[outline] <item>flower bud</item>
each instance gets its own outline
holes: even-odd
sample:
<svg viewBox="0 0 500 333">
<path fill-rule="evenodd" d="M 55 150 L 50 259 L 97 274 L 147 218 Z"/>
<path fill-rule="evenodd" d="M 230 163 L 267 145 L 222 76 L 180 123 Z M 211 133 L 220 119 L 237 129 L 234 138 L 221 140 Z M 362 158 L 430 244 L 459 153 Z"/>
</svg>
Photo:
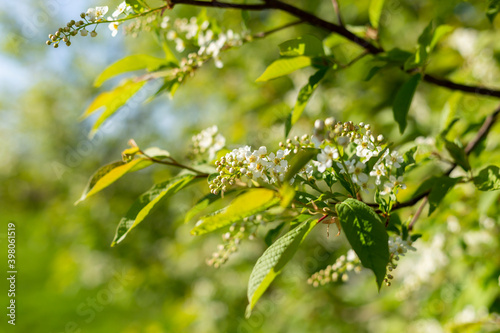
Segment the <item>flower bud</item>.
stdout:
<svg viewBox="0 0 500 333">
<path fill-rule="evenodd" d="M 314 124 L 314 128 L 319 131 L 322 131 L 324 128 L 325 124 L 323 120 L 319 119 L 317 119 Z"/>
<path fill-rule="evenodd" d="M 335 119 L 332 117 L 330 117 L 325 120 L 325 125 L 328 127 L 333 127 L 333 126 L 335 123 Z"/>
</svg>

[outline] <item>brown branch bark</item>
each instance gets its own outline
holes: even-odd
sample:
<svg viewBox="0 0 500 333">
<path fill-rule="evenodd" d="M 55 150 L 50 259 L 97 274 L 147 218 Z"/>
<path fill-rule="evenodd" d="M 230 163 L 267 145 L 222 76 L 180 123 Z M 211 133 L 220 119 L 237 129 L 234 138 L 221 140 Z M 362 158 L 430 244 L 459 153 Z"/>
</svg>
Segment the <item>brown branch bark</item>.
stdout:
<svg viewBox="0 0 500 333">
<path fill-rule="evenodd" d="M 468 143 L 464 151 L 468 157 L 472 152 L 479 144 L 482 140 L 486 138 L 495 122 L 496 122 L 500 113 L 500 106 L 498 106 L 497 109 L 486 118 L 481 127 L 474 138 Z M 427 200 L 430 190 L 420 194 L 420 195 L 402 203 L 398 203 L 393 206 L 393 210 L 411 206 L 415 205 L 418 202 L 422 199 Z M 450 175 L 453 170 L 458 166 L 454 163 L 447 171 L 445 175 Z M 416 220 L 409 226 L 412 227 Z M 426 201 L 421 205 L 421 207 L 425 205 Z"/>
<path fill-rule="evenodd" d="M 375 55 L 384 52 L 384 49 L 373 44 L 367 40 L 357 36 L 341 25 L 326 21 L 310 13 L 296 7 L 288 4 L 279 0 L 265 0 L 260 4 L 239 4 L 226 2 L 222 2 L 217 0 L 208 1 L 196 0 L 167 0 L 169 7 L 180 4 L 205 7 L 218 8 L 234 9 L 258 11 L 267 10 L 280 10 L 296 17 L 303 21 L 315 26 L 340 35 L 366 49 L 370 54 Z M 500 98 L 500 90 L 477 86 L 456 83 L 449 80 L 435 77 L 429 74 L 425 74 L 423 78 L 426 82 L 452 90 L 461 91 L 467 93 L 472 93 L 478 95 Z"/>
</svg>

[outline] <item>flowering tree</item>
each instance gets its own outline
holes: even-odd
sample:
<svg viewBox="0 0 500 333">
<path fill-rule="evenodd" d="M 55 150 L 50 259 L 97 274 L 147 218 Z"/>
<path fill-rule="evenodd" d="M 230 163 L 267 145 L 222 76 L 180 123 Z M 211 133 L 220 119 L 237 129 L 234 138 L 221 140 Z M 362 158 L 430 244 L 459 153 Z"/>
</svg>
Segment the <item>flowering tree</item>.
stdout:
<svg viewBox="0 0 500 333">
<path fill-rule="evenodd" d="M 164 93 L 173 97 L 180 85 L 189 87 L 189 79 L 211 60 L 217 68 L 222 68 L 225 53 L 300 25 L 310 25 L 310 32 L 278 44 L 279 57 L 270 63 L 256 81 L 265 82 L 291 75 L 306 67 L 313 72 L 298 91 L 292 108 L 280 122 L 282 139 L 275 147 L 232 146 L 215 125 L 192 137 L 191 151 L 184 156 L 173 156 L 166 150 L 155 147 L 144 148 L 130 140 L 119 161 L 103 166 L 91 178 L 79 201 L 94 195 L 126 174 L 157 164 L 180 168 L 179 175 L 156 184 L 138 198 L 119 223 L 112 246 L 122 242 L 131 230 L 146 219 L 152 208 L 162 200 L 190 186 L 203 184 L 206 192 L 186 214 L 186 221 L 198 220 L 191 232 L 194 236 L 221 231 L 223 241 L 207 263 L 215 268 L 223 265 L 238 248 L 243 240 L 261 235 L 268 246 L 252 270 L 248 286 L 248 316 L 270 284 L 292 258 L 310 232 L 318 225 L 326 225 L 325 237 L 329 237 L 331 224 L 338 235 L 344 234 L 351 248 L 333 263 L 313 274 L 307 281 L 314 286 L 348 281 L 349 275 L 365 268 L 373 272 L 378 290 L 384 285 L 390 286 L 400 259 L 409 251 L 415 251 L 414 243 L 423 235 L 415 232 L 415 225 L 427 205 L 429 216 L 440 209 L 446 195 L 461 187 L 474 185 L 477 191 L 495 191 L 500 189 L 500 171 L 498 165 L 498 152 L 491 152 L 492 160 L 482 158 L 488 137 L 500 112 L 500 107 L 492 108 L 489 100 L 500 98 L 500 90 L 477 84 L 463 84 L 459 74 L 452 80 L 445 77 L 451 72 L 464 70 L 459 64 L 448 69 L 442 60 L 451 57 L 447 52 L 439 58 L 442 68 L 432 66 L 433 55 L 451 46 L 472 64 L 475 52 L 462 43 L 468 32 L 455 26 L 430 22 L 419 35 L 416 46 L 410 52 L 397 47 L 385 48 L 381 44 L 395 44 L 384 39 L 383 29 L 389 10 L 383 0 L 369 1 L 368 21 L 358 26 L 345 25 L 337 1 L 328 2 L 336 12 L 336 24 L 281 0 L 231 2 L 190 0 L 169 0 L 154 8 L 145 1 L 123 1 L 108 18 L 108 6 L 91 8 L 49 36 L 47 44 L 56 48 L 63 42 L 69 47 L 75 39 L 87 36 L 96 37 L 98 27 L 108 25 L 113 37 L 121 28 L 132 37 L 145 32 L 154 35 L 165 54 L 163 59 L 145 54 L 127 56 L 106 68 L 94 82 L 98 87 L 115 76 L 140 70 L 141 74 L 124 80 L 113 89 L 98 95 L 84 113 L 85 118 L 103 109 L 93 126 L 91 135 L 98 131 L 101 125 L 149 82 L 157 80 L 161 84 L 150 94 L 152 99 Z M 350 121 L 349 117 L 358 118 L 354 113 L 343 113 L 338 120 L 328 113 L 326 118 L 316 120 L 309 133 L 291 134 L 304 117 L 313 93 L 322 86 L 332 86 L 328 78 L 362 63 L 370 68 L 362 80 L 370 80 L 377 76 L 386 79 L 390 71 L 400 72 L 406 79 L 390 98 L 392 118 L 388 127 L 400 129 L 383 135 L 365 121 Z M 432 138 L 417 137 L 418 117 L 410 115 L 410 108 L 420 86 L 424 89 L 443 88 L 452 93 L 446 103 L 439 132 Z M 190 18 L 175 18 L 177 8 L 182 6 L 203 7 L 218 10 L 235 10 L 241 12 L 241 31 L 227 28 L 205 10 Z M 252 27 L 268 23 L 263 15 L 251 21 L 252 12 L 278 11 L 296 19 L 261 32 L 254 32 Z M 490 98 L 485 102 L 476 102 L 480 122 L 460 115 L 457 100 L 470 94 L 475 99 Z M 490 1 L 485 15 L 492 23 L 500 7 L 498 1 Z M 351 48 L 339 55 L 337 48 L 346 44 Z M 400 140 L 410 128 L 412 134 Z"/>
</svg>

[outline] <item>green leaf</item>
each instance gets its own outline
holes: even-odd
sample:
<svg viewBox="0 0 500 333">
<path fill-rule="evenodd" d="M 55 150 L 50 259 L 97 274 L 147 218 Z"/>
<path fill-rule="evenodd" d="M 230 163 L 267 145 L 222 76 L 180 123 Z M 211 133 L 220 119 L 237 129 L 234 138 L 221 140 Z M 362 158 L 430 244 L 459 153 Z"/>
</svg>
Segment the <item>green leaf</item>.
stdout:
<svg viewBox="0 0 500 333">
<path fill-rule="evenodd" d="M 189 222 L 190 220 L 200 213 L 206 208 L 216 201 L 220 199 L 221 199 L 220 195 L 216 195 L 211 193 L 209 193 L 199 200 L 185 215 L 185 223 Z"/>
<path fill-rule="evenodd" d="M 387 146 L 375 156 L 372 156 L 366 163 L 366 169 L 368 172 L 372 171 L 376 163 L 379 161 L 389 148 L 389 146 Z"/>
<path fill-rule="evenodd" d="M 276 239 L 279 235 L 281 231 L 285 225 L 285 222 L 281 222 L 278 226 L 268 231 L 264 239 L 265 242 L 267 246 L 271 246 L 272 244 Z"/>
<path fill-rule="evenodd" d="M 152 209 L 161 199 L 174 194 L 186 187 L 201 179 L 191 174 L 184 174 L 153 186 L 150 190 L 141 195 L 138 200 L 135 201 L 129 210 L 119 223 L 111 246 L 114 246 L 123 240 L 130 231 L 140 223 L 148 216 Z"/>
<path fill-rule="evenodd" d="M 276 191 L 263 188 L 255 188 L 249 190 L 236 198 L 226 207 L 214 213 L 204 217 L 199 220 L 196 225 L 191 231 L 191 234 L 196 235 L 201 235 L 218 229 L 265 210 L 277 204 L 280 200 Z"/>
<path fill-rule="evenodd" d="M 137 158 L 139 159 L 134 159 L 127 163 L 122 161 L 114 162 L 106 165 L 97 170 L 92 176 L 89 181 L 79 200 L 75 202 L 75 205 L 102 190 L 110 185 L 127 173 L 142 169 L 154 163 L 145 158 Z"/>
<path fill-rule="evenodd" d="M 486 13 L 486 15 L 492 24 L 497 14 L 499 13 L 500 9 L 500 0 L 489 0 L 488 3 L 488 7 Z"/>
<path fill-rule="evenodd" d="M 280 238 L 268 248 L 258 260 L 252 271 L 249 281 L 247 294 L 249 302 L 245 316 L 249 317 L 256 303 L 278 274 L 280 274 L 285 265 L 289 262 L 298 249 L 301 243 L 316 224 L 315 220 L 310 220 L 304 222 Z"/>
<path fill-rule="evenodd" d="M 412 57 L 408 58 L 404 65 L 404 70 L 408 71 L 423 65 L 427 62 L 428 56 L 431 51 L 430 47 L 433 40 L 434 33 L 433 24 L 432 20 L 426 27 L 421 34 L 418 39 L 418 44 L 416 52 L 414 53 Z"/>
<path fill-rule="evenodd" d="M 403 155 L 404 162 L 402 163 L 400 168 L 398 168 L 397 173 L 397 177 L 402 176 L 407 169 L 410 165 L 414 165 L 416 162 L 414 157 L 416 152 L 418 148 L 419 147 L 415 146 L 406 151 Z"/>
<path fill-rule="evenodd" d="M 370 24 L 371 24 L 373 28 L 378 29 L 383 7 L 385 0 L 371 0 L 369 8 L 369 16 Z"/>
<path fill-rule="evenodd" d="M 351 198 L 335 206 L 339 217 L 342 228 L 351 246 L 358 256 L 363 266 L 372 270 L 375 275 L 378 288 L 380 289 L 386 273 L 386 267 L 389 260 L 388 235 L 382 222 L 374 210 L 362 202 Z"/>
<path fill-rule="evenodd" d="M 431 21 L 424 30 L 420 36 L 418 40 L 418 44 L 416 52 L 409 58 L 405 61 L 404 66 L 404 70 L 408 71 L 421 66 L 425 65 L 428 59 L 430 54 L 441 38 L 453 31 L 454 27 L 447 25 L 443 25 L 433 28 L 433 21 Z"/>
<path fill-rule="evenodd" d="M 287 138 L 291 129 L 292 125 L 291 121 L 293 112 L 291 112 L 288 115 L 285 120 L 285 139 Z"/>
<path fill-rule="evenodd" d="M 260 77 L 256 79 L 256 82 L 263 82 L 283 76 L 291 73 L 299 69 L 307 67 L 312 65 L 312 58 L 305 56 L 297 56 L 299 57 L 286 58 L 282 58 L 275 61 L 270 65 L 266 69 Z"/>
<path fill-rule="evenodd" d="M 408 81 L 404 83 L 398 91 L 394 100 L 393 105 L 393 112 L 394 118 L 398 124 L 400 129 L 401 134 L 405 131 L 407 124 L 407 117 L 411 104 L 414 95 L 417 87 L 421 79 L 421 74 L 416 74 L 411 77 Z"/>
<path fill-rule="evenodd" d="M 113 114 L 129 100 L 134 95 L 142 88 L 147 81 L 136 81 L 131 79 L 126 81 L 111 91 L 105 92 L 97 96 L 81 117 L 83 119 L 92 114 L 99 109 L 104 108 L 104 111 L 95 123 L 92 129 L 93 134 L 105 120 Z"/>
<path fill-rule="evenodd" d="M 126 0 L 125 2 L 133 8 L 136 13 L 140 13 L 146 11 L 144 10 L 149 9 L 149 6 L 142 0 Z"/>
<path fill-rule="evenodd" d="M 143 151 L 144 155 L 157 159 L 164 159 L 170 157 L 170 153 L 167 151 L 163 149 L 156 147 L 149 147 Z"/>
<path fill-rule="evenodd" d="M 176 92 L 180 85 L 180 83 L 177 78 L 172 79 L 168 78 L 165 78 L 163 84 L 151 98 L 152 99 L 153 99 L 158 96 L 163 92 L 168 93 L 168 97 L 172 100 Z"/>
<path fill-rule="evenodd" d="M 121 59 L 107 67 L 96 79 L 94 83 L 94 86 L 98 87 L 102 85 L 102 83 L 113 77 L 127 72 L 146 69 L 149 71 L 154 71 L 161 67 L 168 65 L 170 63 L 165 59 L 159 58 L 144 54 L 140 54 L 138 55 L 132 55 Z"/>
<path fill-rule="evenodd" d="M 332 163 L 332 168 L 334 169 L 336 178 L 345 190 L 347 190 L 349 194 L 353 196 L 353 197 L 356 196 L 356 191 L 352 187 L 352 186 L 347 177 L 348 177 L 345 173 L 341 173 L 341 169 L 338 167 L 337 163 Z"/>
<path fill-rule="evenodd" d="M 316 37 L 312 35 L 304 35 L 306 36 L 299 37 L 295 39 L 284 42 L 279 45 L 280 55 L 286 57 L 307 56 L 314 57 L 319 56 L 323 56 L 324 54 L 323 44 L 321 40 Z"/>
<path fill-rule="evenodd" d="M 456 163 L 460 166 L 466 171 L 470 170 L 470 166 L 467 155 L 465 153 L 464 149 L 460 147 L 456 144 L 447 140 L 445 140 L 445 147 L 452 157 Z"/>
<path fill-rule="evenodd" d="M 413 54 L 407 51 L 399 49 L 400 48 L 395 48 L 386 52 L 375 56 L 375 60 L 384 61 L 389 63 L 393 63 L 395 65 L 402 66 Z"/>
<path fill-rule="evenodd" d="M 297 122 L 306 106 L 311 96 L 318 86 L 320 82 L 328 71 L 328 68 L 321 68 L 313 75 L 309 78 L 308 82 L 299 92 L 296 103 L 292 111 L 291 126 L 293 126 Z"/>
<path fill-rule="evenodd" d="M 364 79 L 364 81 L 370 81 L 379 71 L 385 67 L 387 66 L 385 65 L 381 66 L 373 66 L 369 71 L 367 75 Z"/>
<path fill-rule="evenodd" d="M 288 183 L 310 160 L 320 153 L 320 150 L 315 148 L 306 148 L 301 150 L 294 156 L 290 162 L 290 166 L 285 176 L 284 183 Z"/>
<path fill-rule="evenodd" d="M 430 42 L 428 51 L 431 52 L 435 47 L 440 40 L 445 36 L 450 33 L 455 29 L 453 26 L 447 25 L 440 25 L 435 29 Z"/>
<path fill-rule="evenodd" d="M 295 196 L 295 190 L 293 186 L 292 186 L 288 183 L 284 183 L 282 187 L 280 189 L 280 194 L 281 200 L 280 205 L 282 208 L 286 208 L 293 200 Z"/>
<path fill-rule="evenodd" d="M 478 175 L 474 179 L 474 183 L 477 188 L 481 191 L 492 191 L 500 189 L 500 169 L 496 166 L 490 165 L 480 171 Z"/>
<path fill-rule="evenodd" d="M 452 178 L 445 176 L 434 178 L 429 196 L 428 195 L 429 209 L 428 216 L 430 216 L 434 210 L 438 207 L 446 195 L 456 184 L 460 179 L 458 178 Z"/>
</svg>

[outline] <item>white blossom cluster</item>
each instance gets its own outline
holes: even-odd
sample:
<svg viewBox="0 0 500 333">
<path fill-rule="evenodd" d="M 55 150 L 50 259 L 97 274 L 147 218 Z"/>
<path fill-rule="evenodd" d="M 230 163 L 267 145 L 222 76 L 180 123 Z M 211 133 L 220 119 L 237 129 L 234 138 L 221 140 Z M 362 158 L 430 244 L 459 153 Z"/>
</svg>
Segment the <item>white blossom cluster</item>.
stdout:
<svg viewBox="0 0 500 333">
<path fill-rule="evenodd" d="M 396 297 L 400 300 L 405 300 L 413 293 L 420 289 L 422 285 L 428 283 L 438 271 L 444 269 L 449 262 L 448 254 L 445 250 L 446 236 L 442 233 L 437 233 L 432 239 L 427 242 L 419 242 L 418 252 L 410 255 L 401 262 L 398 274 L 401 276 L 402 282 L 401 289 L 397 292 Z"/>
<path fill-rule="evenodd" d="M 389 262 L 387 266 L 388 271 L 391 272 L 398 267 L 397 266 L 396 262 L 400 260 L 400 256 L 404 256 L 409 251 L 416 251 L 416 248 L 412 246 L 413 242 L 410 235 L 408 235 L 407 239 L 403 240 L 401 236 L 397 235 L 398 236 L 393 236 L 389 237 L 388 245 L 389 247 L 390 258 Z M 390 279 L 391 281 L 394 277 L 388 272 L 384 280 L 387 286 L 391 285 Z"/>
<path fill-rule="evenodd" d="M 362 123 L 355 125 L 351 122 L 335 122 L 332 117 L 324 121 L 316 121 L 314 135 L 297 136 L 279 144 L 280 148 L 277 152 L 268 153 L 267 147 L 263 146 L 253 151 L 249 145 L 234 150 L 215 162 L 219 175 L 212 180 L 210 186 L 211 192 L 215 194 L 225 191 L 243 176 L 254 181 L 262 181 L 269 184 L 281 184 L 289 167 L 287 155 L 296 154 L 300 149 L 315 148 L 320 150 L 315 159 L 312 160 L 297 174 L 309 181 L 323 180 L 324 174 L 331 174 L 336 179 L 343 177 L 357 193 L 360 189 L 365 192 L 377 188 L 381 195 L 390 195 L 394 200 L 399 189 L 406 189 L 402 175 L 404 159 L 397 151 L 392 151 L 383 143 L 384 139 L 382 135 L 375 137 L 371 131 L 370 125 Z M 293 176 L 292 183 L 297 178 Z M 371 162 L 372 168 L 368 167 Z"/>
<path fill-rule="evenodd" d="M 228 153 L 216 162 L 217 171 L 219 175 L 213 179 L 209 187 L 213 194 L 217 194 L 221 191 L 224 192 L 240 178 L 245 177 L 250 180 L 257 181 L 261 180 L 270 184 L 278 184 L 284 181 L 285 174 L 289 166 L 286 156 L 290 154 L 290 149 L 281 149 L 276 152 L 268 153 L 265 145 L 256 150 L 252 150 L 250 146 L 246 146 L 234 150 Z"/>
<path fill-rule="evenodd" d="M 312 161 L 304 171 L 308 178 L 312 177 L 314 170 L 320 173 L 331 172 L 334 165 L 340 169 L 340 173 L 348 176 L 349 181 L 355 186 L 366 192 L 378 186 L 382 195 L 391 194 L 397 194 L 399 189 L 406 189 L 402 176 L 397 176 L 397 169 L 401 168 L 404 161 L 403 157 L 396 151 L 392 151 L 386 147 L 384 151 L 383 135 L 376 136 L 372 133 L 370 124 L 360 123 L 356 125 L 351 122 L 336 122 L 333 118 L 329 118 L 324 121 L 317 121 L 315 125 L 316 131 L 313 142 L 321 151 L 317 156 L 316 161 Z M 368 162 L 373 158 L 378 160 L 369 171 Z M 317 138 L 323 138 L 322 142 Z"/>
<path fill-rule="evenodd" d="M 187 57 L 181 63 L 181 68 L 185 72 L 191 72 L 194 68 L 198 67 L 203 63 L 209 59 L 214 59 L 216 67 L 221 68 L 223 64 L 220 58 L 220 52 L 225 49 L 242 45 L 244 40 L 243 36 L 230 30 L 223 32 L 218 32 L 219 29 L 211 29 L 213 24 L 206 20 L 202 21 L 196 17 L 177 19 L 171 24 L 169 16 L 164 18 L 161 24 L 161 28 L 167 30 L 166 35 L 167 39 L 175 42 L 175 47 L 178 52 L 184 52 L 186 48 L 186 43 L 191 44 L 198 48 L 197 52 L 189 53 Z"/>
<path fill-rule="evenodd" d="M 134 13 L 134 12 L 133 8 L 124 1 L 117 7 L 117 8 L 113 13 L 111 17 L 108 17 L 108 21 L 112 21 L 108 26 L 112 33 L 113 38 L 117 35 L 118 31 L 118 27 L 121 23 L 118 21 L 116 21 L 119 17 L 123 15 L 127 16 Z"/>
<path fill-rule="evenodd" d="M 334 264 L 327 266 L 326 268 L 315 273 L 306 281 L 315 287 L 331 282 L 343 281 L 344 282 L 348 281 L 349 277 L 348 272 L 352 272 L 359 273 L 362 269 L 360 261 L 354 250 L 350 249 L 347 254 L 339 257 Z"/>
<path fill-rule="evenodd" d="M 242 224 L 235 223 L 230 227 L 228 232 L 224 233 L 222 237 L 223 242 L 217 246 L 217 251 L 213 253 L 211 258 L 206 260 L 208 265 L 217 268 L 226 263 L 230 256 L 236 252 L 237 252 L 242 240 L 246 238 L 253 240 L 254 238 L 254 234 L 262 217 L 260 215 L 245 218 Z"/>
<path fill-rule="evenodd" d="M 119 17 L 123 14 L 128 15 L 134 13 L 133 8 L 124 1 L 123 1 L 112 14 L 111 16 L 106 19 L 104 17 L 109 10 L 108 6 L 101 6 L 89 8 L 87 11 L 80 14 L 80 20 L 72 20 L 64 27 L 59 28 L 54 34 L 50 34 L 46 44 L 49 45 L 53 45 L 54 49 L 58 47 L 60 42 L 64 42 L 68 46 L 72 45 L 70 40 L 72 36 L 76 36 L 78 33 L 82 36 L 86 36 L 90 34 L 91 37 L 96 37 L 97 35 L 96 29 L 98 24 L 105 22 L 112 22 L 108 25 L 113 37 L 117 35 L 118 29 L 120 22 Z M 89 32 L 86 28 L 94 24 L 93 30 Z"/>
<path fill-rule="evenodd" d="M 225 137 L 220 134 L 218 130 L 218 126 L 213 126 L 203 130 L 198 134 L 192 137 L 193 152 L 195 156 L 199 157 L 203 157 L 207 156 L 209 161 L 212 161 L 216 156 L 217 152 L 224 148 L 226 141 Z"/>
</svg>

